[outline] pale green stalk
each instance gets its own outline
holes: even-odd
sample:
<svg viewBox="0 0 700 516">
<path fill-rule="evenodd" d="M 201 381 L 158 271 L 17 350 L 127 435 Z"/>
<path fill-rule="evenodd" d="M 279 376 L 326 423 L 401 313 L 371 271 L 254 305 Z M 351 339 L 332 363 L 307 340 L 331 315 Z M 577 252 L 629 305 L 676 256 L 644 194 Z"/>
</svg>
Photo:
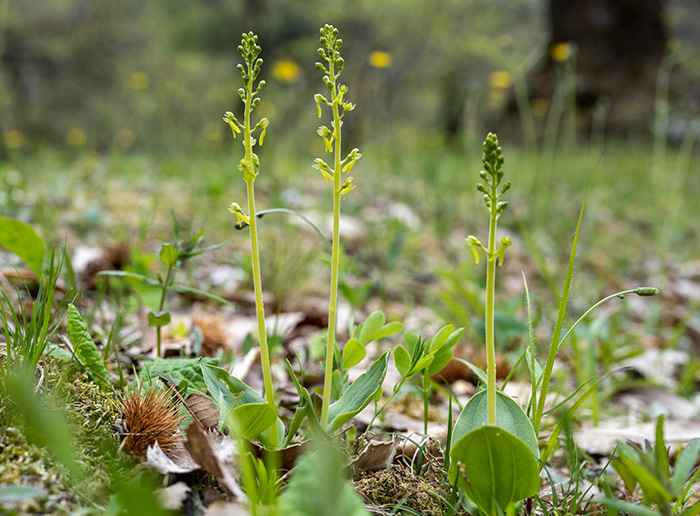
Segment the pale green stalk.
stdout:
<svg viewBox="0 0 700 516">
<path fill-rule="evenodd" d="M 485 341 L 487 352 L 487 424 L 496 426 L 496 365 L 494 320 L 495 316 L 495 284 L 496 266 L 499 260 L 502 262 L 505 249 L 512 244 L 508 237 L 502 238 L 497 249 L 496 244 L 497 220 L 507 207 L 507 203 L 498 201 L 512 185 L 509 181 L 502 184 L 504 159 L 496 135 L 491 133 L 484 140 L 482 158 L 485 170 L 479 174 L 485 184 L 477 183 L 477 190 L 483 194 L 483 198 L 490 215 L 488 245 L 486 249 L 476 237 L 470 235 L 467 240 L 472 249 L 476 263 L 480 260 L 477 248 L 483 249 L 487 257 L 487 272 L 485 318 Z"/>
<path fill-rule="evenodd" d="M 262 367 L 265 390 L 265 397 L 272 410 L 276 412 L 271 374 L 270 357 L 267 340 L 265 321 L 264 304 L 262 294 L 262 282 L 261 278 L 255 202 L 254 187 L 255 174 L 249 174 L 252 178 L 246 179 L 249 215 L 250 235 L 252 266 L 258 334 L 260 344 Z M 244 122 L 245 160 L 249 167 L 253 168 L 252 138 L 250 124 L 250 117 L 252 97 L 252 80 L 246 87 L 245 117 Z M 273 424 L 271 428 L 271 437 L 273 442 L 277 443 L 277 425 Z"/>
<path fill-rule="evenodd" d="M 327 427 L 331 393 L 335 343 L 338 285 L 340 262 L 340 249 L 339 232 L 341 195 L 346 196 L 354 187 L 350 176 L 342 183 L 341 174 L 350 170 L 361 156 L 358 149 L 354 149 L 342 160 L 341 129 L 343 116 L 355 107 L 353 103 L 343 100 L 348 88 L 337 81 L 343 69 L 344 63 L 339 51 L 342 45 L 342 40 L 338 39 L 338 29 L 326 24 L 321 30 L 320 42 L 324 46 L 318 50 L 319 55 L 328 63 L 328 69 L 321 63 L 316 63 L 316 67 L 325 74 L 323 80 L 330 94 L 330 100 L 318 93 L 314 96 L 318 109 L 318 116 L 322 116 L 322 105 L 330 106 L 332 113 L 332 130 L 325 126 L 321 126 L 318 131 L 328 152 L 334 152 L 333 168 L 318 157 L 314 168 L 318 169 L 326 180 L 333 180 L 333 227 L 330 292 L 328 332 L 321 417 L 321 425 L 323 429 Z"/>
<path fill-rule="evenodd" d="M 241 124 L 231 112 L 226 112 L 223 118 L 231 127 L 234 138 L 242 129 L 245 154 L 238 167 L 244 174 L 244 180 L 247 186 L 248 216 L 244 213 L 238 204 L 232 203 L 229 209 L 238 219 L 238 225 L 246 224 L 250 225 L 250 236 L 252 267 L 258 335 L 260 346 L 265 395 L 268 405 L 276 414 L 276 408 L 271 373 L 270 354 L 267 339 L 261 277 L 254 189 L 254 182 L 259 170 L 259 159 L 252 150 L 257 141 L 253 138 L 253 132 L 260 128 L 259 142 L 262 145 L 268 122 L 264 117 L 251 129 L 251 113 L 261 100 L 257 96 L 265 84 L 264 80 L 259 82 L 257 88 L 253 91 L 253 85 L 260 72 L 262 59 L 258 59 L 261 49 L 257 44 L 257 37 L 251 32 L 243 35 L 242 44 L 238 48 L 247 66 L 239 65 L 238 69 L 243 79 L 244 87 L 238 92 L 244 104 L 244 120 Z M 278 443 L 277 425 L 273 424 L 270 429 L 272 443 Z"/>
<path fill-rule="evenodd" d="M 340 254 L 339 229 L 341 194 L 341 126 L 338 104 L 335 100 L 332 104 L 332 109 L 334 124 L 334 135 L 335 140 L 334 155 L 333 192 L 333 231 L 330 290 L 329 313 L 328 332 L 324 380 L 323 399 L 321 417 L 321 425 L 325 430 L 328 420 L 328 415 L 331 393 L 333 362 L 333 354 L 335 346 L 335 339 L 337 300 Z M 329 64 L 330 75 L 334 78 L 334 64 L 331 60 Z M 333 87 L 336 88 L 335 79 L 333 79 Z"/>
<path fill-rule="evenodd" d="M 485 339 L 487 351 L 487 383 L 488 417 L 487 421 L 489 425 L 496 425 L 496 366 L 495 343 L 494 321 L 495 311 L 495 287 L 496 265 L 495 246 L 497 223 L 497 214 L 495 209 L 492 209 L 490 218 L 488 247 L 486 295 L 485 316 Z M 492 191 L 494 195 L 496 186 L 492 185 Z"/>
</svg>

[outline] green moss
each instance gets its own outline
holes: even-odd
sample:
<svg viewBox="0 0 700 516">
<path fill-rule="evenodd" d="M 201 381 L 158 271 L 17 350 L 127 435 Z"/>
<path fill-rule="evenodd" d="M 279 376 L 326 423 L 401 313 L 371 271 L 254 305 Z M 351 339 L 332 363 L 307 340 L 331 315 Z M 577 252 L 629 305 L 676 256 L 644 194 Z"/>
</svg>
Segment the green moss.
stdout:
<svg viewBox="0 0 700 516">
<path fill-rule="evenodd" d="M 404 507 L 425 516 L 441 516 L 449 512 L 447 500 L 451 499 L 450 486 L 435 476 L 416 476 L 407 468 L 401 465 L 394 465 L 387 469 L 372 472 L 364 471 L 351 481 L 355 489 L 377 505 L 383 505 Z M 399 510 L 398 514 L 415 514 L 409 510 L 403 511 Z M 464 514 L 462 511 L 456 514 Z"/>
<path fill-rule="evenodd" d="M 116 456 L 117 438 L 111 427 L 114 418 L 110 399 L 103 393 L 83 374 L 76 371 L 69 372 L 61 383 L 65 365 L 48 359 L 42 363 L 46 374 L 41 390 L 46 393 L 56 392 L 52 399 L 56 406 L 64 411 L 72 432 L 72 443 L 80 468 L 82 480 L 77 484 L 62 465 L 56 462 L 49 452 L 29 439 L 21 414 L 5 392 L 4 378 L 0 378 L 0 484 L 27 484 L 44 489 L 48 496 L 41 499 L 15 504 L 12 508 L 19 513 L 36 513 L 67 514 L 79 507 L 92 507 L 101 505 L 106 502 L 111 482 L 109 465 Z M 0 373 L 4 368 L 4 364 L 0 364 Z"/>
</svg>

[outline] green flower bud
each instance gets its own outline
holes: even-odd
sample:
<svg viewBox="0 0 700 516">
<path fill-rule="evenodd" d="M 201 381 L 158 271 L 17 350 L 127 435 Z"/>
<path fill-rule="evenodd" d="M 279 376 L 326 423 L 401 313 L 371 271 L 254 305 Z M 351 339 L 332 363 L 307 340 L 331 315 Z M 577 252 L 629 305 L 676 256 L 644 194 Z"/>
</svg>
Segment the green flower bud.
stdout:
<svg viewBox="0 0 700 516">
<path fill-rule="evenodd" d="M 640 288 L 636 288 L 633 292 L 638 295 L 641 296 L 653 296 L 659 294 L 659 289 L 654 287 L 638 287 Z"/>
</svg>

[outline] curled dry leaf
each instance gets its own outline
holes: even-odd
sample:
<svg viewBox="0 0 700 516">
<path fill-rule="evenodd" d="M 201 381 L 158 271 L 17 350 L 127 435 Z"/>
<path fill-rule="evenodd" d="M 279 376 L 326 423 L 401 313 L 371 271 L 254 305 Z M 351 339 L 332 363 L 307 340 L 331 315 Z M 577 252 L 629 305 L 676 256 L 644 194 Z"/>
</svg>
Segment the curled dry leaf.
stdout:
<svg viewBox="0 0 700 516">
<path fill-rule="evenodd" d="M 217 430 L 219 423 L 219 412 L 215 404 L 208 396 L 197 393 L 192 393 L 186 397 L 186 406 L 187 408 L 194 418 L 200 422 L 205 430 Z"/>
<path fill-rule="evenodd" d="M 352 464 L 354 475 L 364 471 L 374 471 L 388 468 L 392 464 L 398 443 L 396 436 L 392 436 L 391 441 L 369 441 Z"/>
<path fill-rule="evenodd" d="M 153 445 L 148 447 L 146 454 L 146 464 L 153 468 L 162 475 L 173 474 L 186 474 L 201 469 L 201 466 L 195 462 L 181 443 L 178 450 L 170 457 L 163 452 L 157 442 Z"/>
<path fill-rule="evenodd" d="M 201 465 L 203 469 L 215 477 L 226 492 L 229 498 L 244 500 L 245 496 L 241 489 L 237 479 L 238 475 L 235 467 L 234 458 L 235 449 L 233 443 L 228 436 L 218 433 L 206 432 L 196 423 L 191 423 L 186 430 L 187 440 L 184 444 L 195 462 Z"/>
</svg>

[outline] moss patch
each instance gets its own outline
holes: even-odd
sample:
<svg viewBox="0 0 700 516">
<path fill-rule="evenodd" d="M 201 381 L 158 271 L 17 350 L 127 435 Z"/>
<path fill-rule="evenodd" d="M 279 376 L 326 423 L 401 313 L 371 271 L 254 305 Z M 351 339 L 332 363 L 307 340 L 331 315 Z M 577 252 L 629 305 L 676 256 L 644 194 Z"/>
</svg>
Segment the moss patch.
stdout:
<svg viewBox="0 0 700 516">
<path fill-rule="evenodd" d="M 57 395 L 52 398 L 58 407 L 63 409 L 72 431 L 72 444 L 84 479 L 77 484 L 62 465 L 56 462 L 48 451 L 32 442 L 27 436 L 21 414 L 5 392 L 4 379 L 0 377 L 0 485 L 15 484 L 31 485 L 42 489 L 47 493 L 44 498 L 13 504 L 12 509 L 18 513 L 38 513 L 67 514 L 79 507 L 93 507 L 104 503 L 110 491 L 109 457 L 113 456 L 118 443 L 111 426 L 113 420 L 111 402 L 85 375 L 76 371 L 72 372 L 61 382 L 64 365 L 51 360 L 46 360 L 42 363 L 47 375 L 40 390 L 48 393 L 58 389 Z M 0 363 L 0 372 L 4 367 Z"/>
<path fill-rule="evenodd" d="M 399 506 L 406 507 L 406 511 L 399 510 L 397 514 L 413 514 L 412 510 L 424 516 L 441 516 L 447 513 L 451 492 L 450 486 L 440 479 L 435 477 L 432 478 L 414 475 L 410 469 L 402 465 L 393 464 L 389 469 L 370 472 L 364 471 L 351 481 L 355 489 L 364 495 L 376 505 Z M 460 510 L 456 514 L 467 514 Z"/>
</svg>

